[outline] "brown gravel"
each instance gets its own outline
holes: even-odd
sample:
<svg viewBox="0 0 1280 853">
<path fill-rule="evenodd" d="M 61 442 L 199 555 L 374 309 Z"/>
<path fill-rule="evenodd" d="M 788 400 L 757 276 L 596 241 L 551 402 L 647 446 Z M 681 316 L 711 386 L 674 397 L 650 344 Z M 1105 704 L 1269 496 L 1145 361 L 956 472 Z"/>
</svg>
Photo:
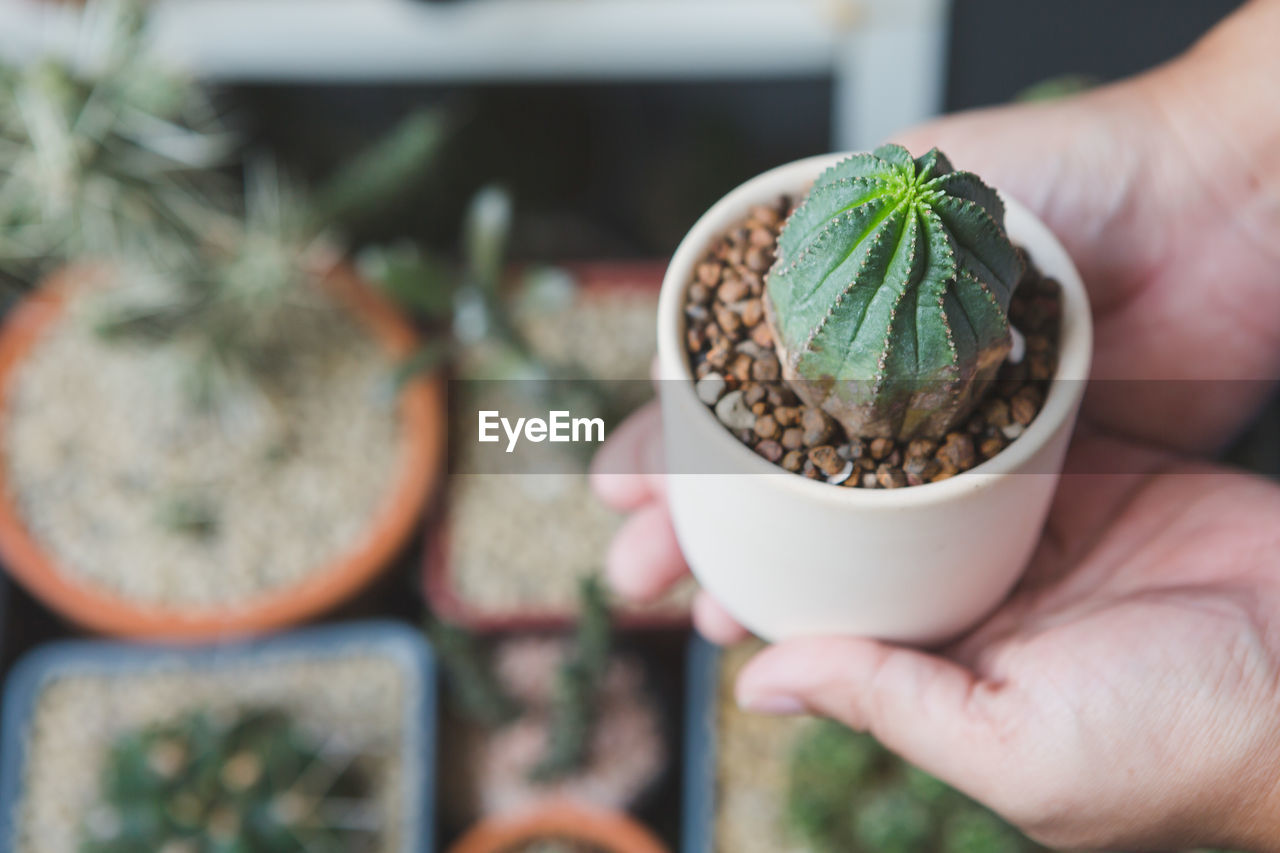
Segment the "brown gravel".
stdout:
<svg viewBox="0 0 1280 853">
<path fill-rule="evenodd" d="M 919 439 L 906 442 L 880 437 L 869 440 L 846 435 L 840 425 L 821 410 L 804 406 L 780 378 L 780 364 L 763 311 L 764 274 L 773 263 L 777 236 L 792 205 L 785 196 L 772 205 L 759 205 L 709 249 L 686 293 L 686 345 L 699 396 L 735 436 L 767 460 L 799 475 L 851 488 L 899 488 L 947 479 L 990 459 L 1014 441 L 1039 413 L 1056 367 L 1061 296 L 1059 283 L 1043 276 L 1028 262 L 1028 271 L 1012 298 L 1009 313 L 1011 323 L 1025 338 L 1024 352 L 1011 354 L 985 398 L 966 422 L 939 442 Z"/>
</svg>

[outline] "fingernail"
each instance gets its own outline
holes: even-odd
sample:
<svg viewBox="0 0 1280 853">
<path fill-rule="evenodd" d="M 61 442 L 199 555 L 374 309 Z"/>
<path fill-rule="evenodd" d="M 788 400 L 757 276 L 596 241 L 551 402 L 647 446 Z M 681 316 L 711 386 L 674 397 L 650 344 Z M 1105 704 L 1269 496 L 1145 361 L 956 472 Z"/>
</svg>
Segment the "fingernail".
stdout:
<svg viewBox="0 0 1280 853">
<path fill-rule="evenodd" d="M 801 701 L 793 696 L 782 694 L 765 694 L 756 696 L 744 696 L 739 699 L 739 705 L 742 710 L 765 715 L 780 716 L 789 716 L 802 714 L 806 712 L 806 707 Z"/>
</svg>

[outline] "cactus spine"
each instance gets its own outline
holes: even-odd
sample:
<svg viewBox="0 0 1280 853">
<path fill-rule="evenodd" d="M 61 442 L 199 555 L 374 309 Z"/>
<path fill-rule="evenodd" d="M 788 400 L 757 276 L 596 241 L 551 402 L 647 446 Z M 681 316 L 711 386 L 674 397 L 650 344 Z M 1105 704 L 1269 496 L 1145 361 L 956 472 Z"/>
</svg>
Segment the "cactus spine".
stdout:
<svg viewBox="0 0 1280 853">
<path fill-rule="evenodd" d="M 816 721 L 806 726 L 792 747 L 786 798 L 786 831 L 807 850 L 817 853 L 1040 853 L 1043 849 L 984 807 L 893 755 L 868 734 L 856 733 L 832 721 Z"/>
<path fill-rule="evenodd" d="M 126 733 L 112 745 L 103 777 L 103 803 L 87 816 L 82 853 L 206 853 L 323 851 L 353 853 L 376 848 L 379 818 L 361 756 L 318 741 L 281 710 L 255 709 L 227 714 L 198 711 L 177 720 Z"/>
<path fill-rule="evenodd" d="M 995 192 L 972 173 L 957 171 L 936 148 L 915 160 L 903 147 L 891 145 L 846 159 L 820 176 L 779 236 L 777 259 L 767 278 L 765 306 L 786 379 L 805 403 L 828 411 L 852 437 L 939 438 L 970 413 L 1012 347 L 1007 313 L 1010 297 L 1023 272 L 1023 261 L 1004 230 L 1004 206 Z"/>
</svg>

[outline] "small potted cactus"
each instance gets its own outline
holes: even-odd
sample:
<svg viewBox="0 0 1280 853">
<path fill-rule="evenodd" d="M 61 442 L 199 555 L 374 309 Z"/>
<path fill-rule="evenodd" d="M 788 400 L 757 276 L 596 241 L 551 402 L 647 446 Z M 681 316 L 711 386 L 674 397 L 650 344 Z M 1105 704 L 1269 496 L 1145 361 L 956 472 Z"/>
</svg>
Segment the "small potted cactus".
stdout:
<svg viewBox="0 0 1280 853">
<path fill-rule="evenodd" d="M 1030 212 L 932 150 L 916 159 L 898 145 L 871 153 L 810 158 L 767 172 L 731 192 L 698 221 L 678 248 L 665 276 L 659 309 L 659 356 L 670 504 L 680 545 L 697 578 L 743 624 L 768 640 L 805 634 L 850 633 L 908 642 L 938 642 L 975 623 L 1007 593 L 1031 554 L 1052 497 L 1090 366 L 1091 326 L 1083 282 L 1059 242 Z"/>
<path fill-rule="evenodd" d="M 632 808 L 654 786 L 669 763 L 663 710 L 651 685 L 651 673 L 636 656 L 616 650 L 608 604 L 597 578 L 583 581 L 578 629 L 569 641 L 554 636 L 518 635 L 503 640 L 489 651 L 463 628 L 432 620 L 428 634 L 442 661 L 450 715 L 446 715 L 443 765 L 452 782 L 444 797 L 444 809 L 455 824 L 464 825 L 478 817 L 518 814 L 552 800 L 608 810 Z"/>
<path fill-rule="evenodd" d="M 445 431 L 442 381 L 433 375 L 400 379 L 399 364 L 419 347 L 413 326 L 345 263 L 333 229 L 375 209 L 429 163 L 442 131 L 439 114 L 413 113 L 387 137 L 334 173 L 324 188 L 304 194 L 264 159 L 246 163 L 244 197 L 228 192 L 211 161 L 227 144 L 198 87 L 173 78 L 150 59 L 142 4 L 102 0 L 86 12 L 78 52 L 23 69 L 0 66 L 0 275 L 32 288 L 0 325 L 0 554 L 11 577 L 61 617 L 95 631 L 130 636 L 200 639 L 258 632 L 299 622 L 329 610 L 372 582 L 413 537 L 441 470 Z"/>
<path fill-rule="evenodd" d="M 240 849 L 269 853 L 302 850 L 360 851 L 377 849 L 379 817 L 370 779 L 363 764 L 377 759 L 302 727 L 288 712 L 271 708 L 248 708 L 221 715 L 198 709 L 174 721 L 155 723 L 121 734 L 111 747 L 102 781 L 102 801 L 85 816 L 81 853 L 127 853 L 131 851 L 188 851 Z"/>
<path fill-rule="evenodd" d="M 285 634 L 268 639 L 214 647 L 162 646 L 72 640 L 40 648 L 19 661 L 6 681 L 0 769 L 0 846 L 15 853 L 129 853 L 133 851 L 333 851 L 337 853 L 421 853 L 432 849 L 435 709 L 433 660 L 419 633 L 406 626 L 389 623 L 352 623 Z"/>
<path fill-rule="evenodd" d="M 786 832 L 815 853 L 974 853 L 1031 853 L 1044 850 L 995 814 L 936 779 L 897 758 L 868 734 L 856 733 L 833 721 L 812 721 L 804 729 L 792 746 L 786 794 Z"/>
</svg>

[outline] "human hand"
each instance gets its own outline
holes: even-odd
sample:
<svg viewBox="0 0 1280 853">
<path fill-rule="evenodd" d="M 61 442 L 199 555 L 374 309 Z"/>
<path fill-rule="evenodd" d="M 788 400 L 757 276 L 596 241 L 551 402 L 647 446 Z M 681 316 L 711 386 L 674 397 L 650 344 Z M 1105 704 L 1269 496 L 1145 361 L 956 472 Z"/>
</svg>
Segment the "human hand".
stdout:
<svg viewBox="0 0 1280 853">
<path fill-rule="evenodd" d="M 871 733 L 903 757 L 990 806 L 1043 842 L 1055 846 L 1103 849 L 1209 845 L 1270 851 L 1280 838 L 1280 524 L 1280 488 L 1256 477 L 1189 462 L 1162 451 L 1094 434 L 1086 426 L 1069 458 L 1041 545 L 1016 593 L 974 633 L 934 654 L 858 638 L 816 638 L 782 642 L 760 653 L 742 672 L 736 690 L 741 705 L 757 713 L 819 713 Z M 622 594 L 639 600 L 654 597 L 686 571 L 665 506 L 656 403 L 611 437 L 599 470 L 651 473 L 595 475 L 596 490 L 613 506 L 634 512 L 613 543 L 608 561 L 609 579 Z M 699 630 L 718 643 L 736 641 L 746 634 L 711 600 L 701 593 L 693 611 Z"/>
<path fill-rule="evenodd" d="M 996 808 L 1046 842 L 1073 846 L 1230 845 L 1262 848 L 1280 838 L 1280 711 L 1280 632 L 1269 616 L 1280 596 L 1280 541 L 1274 533 L 1280 490 L 1251 478 L 1184 462 L 1153 448 L 1211 449 L 1244 424 L 1280 368 L 1280 289 L 1273 286 L 1280 222 L 1280 169 L 1271 168 L 1280 121 L 1256 127 L 1223 94 L 1257 84 L 1253 75 L 1230 76 L 1259 58 L 1240 46 L 1280 23 L 1280 2 L 1253 3 L 1251 24 L 1232 21 L 1181 64 L 1059 104 L 1004 108 L 943 120 L 900 137 L 912 151 L 936 146 L 1037 210 L 1066 243 L 1090 288 L 1096 316 L 1095 378 L 1077 441 L 1042 544 L 1024 583 L 990 621 L 969 637 L 934 656 L 864 640 L 827 638 L 783 643 L 765 652 L 742 673 L 738 697 L 761 711 L 822 713 L 871 731 L 907 758 Z M 605 501 L 633 514 L 614 542 L 608 561 L 610 580 L 625 596 L 652 598 L 686 571 L 664 503 L 661 476 L 604 474 L 595 483 Z M 660 429 L 655 406 L 615 433 L 597 468 L 603 471 L 661 470 Z M 744 632 L 705 595 L 693 608 L 699 629 L 715 641 L 732 642 Z"/>
<path fill-rule="evenodd" d="M 1220 447 L 1248 422 L 1280 374 L 1280 114 L 1270 87 L 1280 75 L 1280 57 L 1270 43 L 1280 26 L 1280 1 L 1254 2 L 1214 31 L 1184 58 L 1142 76 L 1064 101 L 989 109 L 944 118 L 901 134 L 897 140 L 916 153 L 939 146 L 959 168 L 969 169 L 1034 209 L 1060 238 L 1079 267 L 1092 299 L 1095 331 L 1094 371 L 1084 413 L 1103 428 L 1168 447 L 1198 452 Z"/>
</svg>

